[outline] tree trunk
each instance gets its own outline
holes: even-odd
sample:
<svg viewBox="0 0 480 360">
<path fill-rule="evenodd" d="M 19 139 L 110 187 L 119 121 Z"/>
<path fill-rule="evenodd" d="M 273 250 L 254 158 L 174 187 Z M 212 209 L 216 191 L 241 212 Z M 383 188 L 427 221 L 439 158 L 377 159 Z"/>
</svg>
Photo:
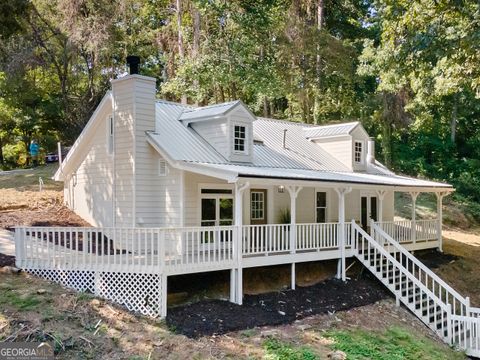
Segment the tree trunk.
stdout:
<svg viewBox="0 0 480 360">
<path fill-rule="evenodd" d="M 319 115 L 320 109 L 320 100 L 321 78 L 321 61 L 320 50 L 320 46 L 317 42 L 316 73 L 317 81 L 314 102 L 314 122 L 319 125 L 320 119 Z M 317 27 L 318 35 L 320 35 L 320 31 L 322 30 L 324 21 L 324 0 L 318 0 L 317 5 Z"/>
<path fill-rule="evenodd" d="M 193 6 L 193 41 L 192 54 L 192 58 L 195 59 L 197 58 L 199 54 L 200 42 L 200 31 L 201 21 L 200 14 L 197 8 Z M 194 87 L 198 92 L 199 83 L 198 79 L 194 79 Z M 196 97 L 195 101 L 195 105 L 199 105 L 198 97 Z"/>
<path fill-rule="evenodd" d="M 385 166 L 390 169 L 392 165 L 392 141 L 391 143 L 392 135 L 392 125 L 388 120 L 384 119 L 383 118 L 382 125 L 382 146 L 384 158 Z"/>
<path fill-rule="evenodd" d="M 5 163 L 4 161 L 3 148 L 3 140 L 1 136 L 0 138 L 0 165 L 3 167 Z"/>
<path fill-rule="evenodd" d="M 183 40 L 182 21 L 182 5 L 181 0 L 176 0 L 177 12 L 177 16 L 178 38 L 178 49 L 180 61 L 183 62 L 185 57 Z M 182 94 L 181 99 L 181 103 L 183 104 L 187 104 L 187 98 L 185 94 Z"/>
<path fill-rule="evenodd" d="M 453 101 L 454 101 L 453 105 L 451 123 L 451 141 L 454 145 L 455 144 L 456 138 L 456 133 L 458 118 L 458 94 L 455 94 L 454 97 Z"/>
<path fill-rule="evenodd" d="M 266 96 L 264 96 L 263 99 L 263 116 L 268 118 L 269 116 L 270 118 L 269 108 L 269 104 L 268 100 Z"/>
</svg>

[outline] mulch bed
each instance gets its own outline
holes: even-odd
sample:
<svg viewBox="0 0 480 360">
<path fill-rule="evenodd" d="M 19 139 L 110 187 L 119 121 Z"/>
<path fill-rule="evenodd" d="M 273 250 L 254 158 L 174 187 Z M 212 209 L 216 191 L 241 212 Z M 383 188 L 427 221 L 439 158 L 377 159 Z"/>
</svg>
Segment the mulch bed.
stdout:
<svg viewBox="0 0 480 360">
<path fill-rule="evenodd" d="M 377 281 L 368 275 L 360 279 L 352 279 L 345 283 L 336 279 L 332 279 L 307 287 L 299 287 L 295 290 L 289 290 L 256 295 L 244 295 L 244 305 L 240 306 L 227 301 L 217 300 L 210 300 L 177 307 L 169 309 L 166 320 L 168 325 L 177 332 L 193 338 L 252 328 L 259 326 L 286 324 L 311 315 L 345 310 L 374 303 L 389 296 L 387 290 Z"/>
<path fill-rule="evenodd" d="M 9 266 L 15 266 L 15 257 L 13 256 L 11 256 L 0 253 L 0 267 Z"/>
<path fill-rule="evenodd" d="M 415 252 L 414 256 L 418 258 L 424 265 L 431 269 L 435 269 L 443 265 L 448 264 L 459 259 L 459 257 L 454 255 L 443 253 L 434 249 L 426 250 Z"/>
</svg>

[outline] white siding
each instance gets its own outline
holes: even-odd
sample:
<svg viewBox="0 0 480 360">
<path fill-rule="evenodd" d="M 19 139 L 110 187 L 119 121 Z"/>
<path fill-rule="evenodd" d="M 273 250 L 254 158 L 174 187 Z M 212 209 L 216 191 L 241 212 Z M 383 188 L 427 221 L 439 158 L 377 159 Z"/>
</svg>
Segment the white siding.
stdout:
<svg viewBox="0 0 480 360">
<path fill-rule="evenodd" d="M 332 138 L 320 139 L 313 141 L 317 144 L 323 148 L 323 149 L 345 165 L 350 169 L 352 169 L 352 164 L 353 160 L 352 155 L 352 138 L 349 135 L 345 136 Z"/>
<path fill-rule="evenodd" d="M 211 145 L 221 154 L 227 158 L 229 151 L 229 130 L 228 123 L 226 118 L 222 118 L 217 120 L 203 121 L 191 124 L 192 128 L 206 141 Z"/>
<path fill-rule="evenodd" d="M 238 107 L 228 115 L 230 127 L 228 139 L 230 140 L 228 145 L 230 157 L 230 161 L 251 162 L 253 157 L 253 131 L 252 118 L 250 114 L 242 107 Z M 234 126 L 237 125 L 245 126 L 246 130 L 246 154 L 234 154 L 233 149 Z"/>
<path fill-rule="evenodd" d="M 369 138 L 368 135 L 361 125 L 359 125 L 351 132 L 352 142 L 351 150 L 352 156 L 352 162 L 353 170 L 356 171 L 365 171 L 366 169 L 366 160 L 367 146 L 367 142 Z M 362 164 L 356 164 L 353 160 L 355 141 L 361 141 L 362 143 L 363 151 L 362 155 L 363 159 L 362 160 Z"/>
<path fill-rule="evenodd" d="M 89 150 L 76 170 L 67 177 L 64 183 L 64 188 L 65 200 L 68 206 L 89 223 L 94 226 L 113 226 L 113 199 L 113 160 L 112 156 L 108 154 L 107 143 L 108 120 L 111 113 L 111 104 L 109 101 L 97 114 L 98 119 L 91 119 L 97 122 L 94 134 L 87 146 Z"/>
</svg>

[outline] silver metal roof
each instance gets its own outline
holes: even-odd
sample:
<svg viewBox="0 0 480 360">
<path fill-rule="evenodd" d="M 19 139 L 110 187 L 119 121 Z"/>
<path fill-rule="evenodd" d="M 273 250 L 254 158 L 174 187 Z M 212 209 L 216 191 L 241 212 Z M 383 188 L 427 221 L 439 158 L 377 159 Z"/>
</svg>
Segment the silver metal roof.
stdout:
<svg viewBox="0 0 480 360">
<path fill-rule="evenodd" d="M 318 138 L 335 136 L 346 135 L 350 134 L 353 129 L 360 123 L 358 122 L 352 122 L 348 123 L 337 124 L 321 126 L 316 126 L 304 128 L 304 134 L 306 138 L 311 139 Z"/>
<path fill-rule="evenodd" d="M 315 127 L 306 128 L 305 124 L 262 118 L 257 118 L 253 123 L 254 138 L 263 142 L 253 146 L 253 161 L 249 163 L 236 163 L 230 162 L 182 120 L 188 114 L 192 112 L 191 108 L 180 104 L 163 101 L 157 101 L 156 106 L 156 131 L 148 133 L 148 138 L 172 160 L 186 165 L 190 164 L 198 169 L 199 166 L 205 169 L 232 174 L 241 177 L 258 177 L 290 179 L 371 184 L 375 185 L 425 187 L 451 187 L 450 185 L 395 175 L 378 162 L 369 166 L 368 173 L 353 172 L 318 145 L 308 140 L 305 136 L 305 130 L 319 128 Z M 235 102 L 208 107 L 208 114 L 216 114 L 223 113 L 236 104 Z M 342 127 L 341 131 L 351 130 L 359 123 L 349 123 Z M 286 130 L 286 142 L 284 148 L 283 143 L 284 130 Z"/>
<path fill-rule="evenodd" d="M 180 120 L 192 120 L 202 118 L 202 119 L 207 118 L 211 118 L 223 115 L 229 111 L 238 104 L 240 103 L 240 100 L 208 106 L 202 107 L 192 108 L 188 108 L 180 115 Z"/>
</svg>

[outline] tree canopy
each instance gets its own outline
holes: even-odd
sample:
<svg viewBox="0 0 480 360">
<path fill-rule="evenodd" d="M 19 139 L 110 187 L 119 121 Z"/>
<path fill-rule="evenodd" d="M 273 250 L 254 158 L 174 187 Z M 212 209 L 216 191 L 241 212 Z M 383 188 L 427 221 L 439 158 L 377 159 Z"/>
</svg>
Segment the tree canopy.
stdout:
<svg viewBox="0 0 480 360">
<path fill-rule="evenodd" d="M 18 166 L 28 143 L 35 136 L 44 150 L 52 150 L 56 141 L 71 144 L 83 128 L 109 86 L 110 80 L 124 73 L 126 55 L 138 55 L 142 58 L 141 72 L 158 79 L 158 97 L 201 105 L 237 99 L 243 100 L 257 115 L 320 124 L 359 119 L 381 145 L 377 147 L 378 157 L 397 171 L 452 182 L 464 197 L 480 201 L 480 4 L 472 0 L 341 0 L 114 0 L 11 0 L 0 3 L 0 150 L 0 160 L 3 168 Z"/>
</svg>

